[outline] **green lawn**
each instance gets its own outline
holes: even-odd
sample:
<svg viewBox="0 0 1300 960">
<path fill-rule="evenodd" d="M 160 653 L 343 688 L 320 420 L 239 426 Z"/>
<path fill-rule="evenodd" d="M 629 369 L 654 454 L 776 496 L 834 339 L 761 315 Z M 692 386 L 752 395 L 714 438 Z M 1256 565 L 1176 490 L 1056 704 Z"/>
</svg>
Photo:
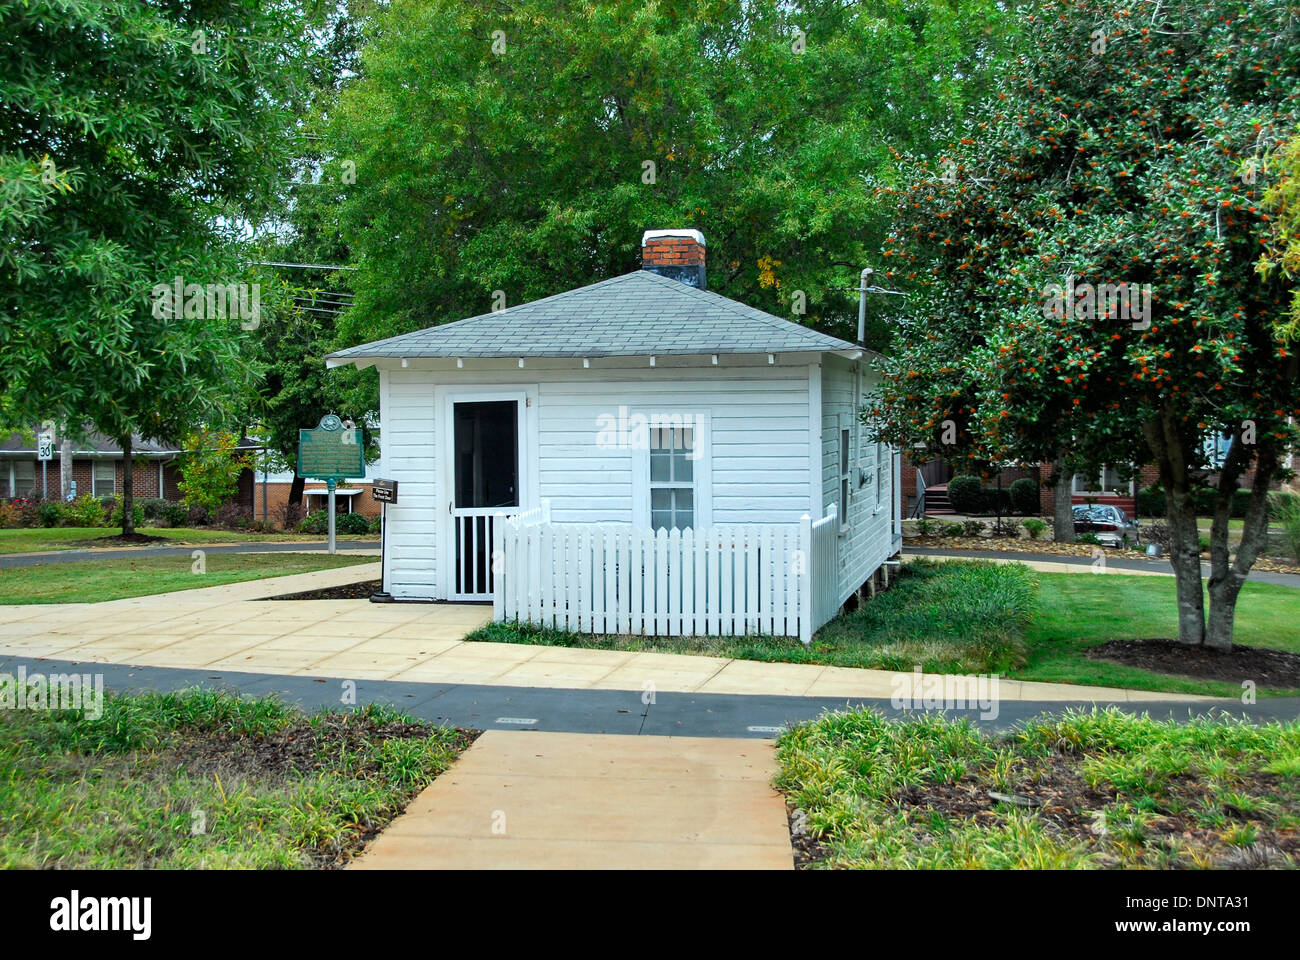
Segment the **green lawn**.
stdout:
<svg viewBox="0 0 1300 960">
<path fill-rule="evenodd" d="M 713 655 L 731 658 L 910 671 L 916 666 L 935 673 L 999 673 L 1010 678 L 1235 697 L 1242 695 L 1239 685 L 1178 677 L 1088 659 L 1085 648 L 1115 639 L 1173 638 L 1177 634 L 1173 578 L 1161 576 L 1035 573 L 1024 565 L 914 560 L 903 565 L 896 585 L 854 611 L 824 625 L 807 648 L 793 638 L 751 637 L 651 637 L 577 634 L 521 624 L 491 623 L 465 639 L 560 646 Z M 1271 584 L 1247 583 L 1237 604 L 1237 641 L 1242 644 L 1300 652 L 1300 590 Z M 1300 691 L 1259 687 L 1261 695 L 1299 695 Z"/>
<path fill-rule="evenodd" d="M 1228 684 L 1163 676 L 1135 668 L 1104 663 L 1083 657 L 1084 648 L 1117 639 L 1175 638 L 1178 632 L 1173 577 L 1126 575 L 1062 574 L 1040 573 L 1039 610 L 1027 629 L 1028 659 L 1012 676 L 1021 679 L 1115 686 L 1240 697 L 1240 687 Z M 1300 590 L 1279 585 L 1247 582 L 1239 598 L 1235 626 L 1236 641 L 1241 644 L 1300 653 Z"/>
<path fill-rule="evenodd" d="M 890 722 L 871 710 L 831 714 L 786 732 L 778 742 L 779 772 L 776 783 L 796 810 L 790 822 L 800 866 L 847 869 L 1295 868 L 1300 849 L 1300 723 L 1256 725 L 1219 719 L 1176 724 L 1123 714 L 1113 709 L 1037 719 L 1005 737 L 984 733 L 967 723 L 929 714 L 909 722 Z"/>
<path fill-rule="evenodd" d="M 465 640 L 525 643 L 558 646 L 697 654 L 756 660 L 909 670 L 919 663 L 928 671 L 1004 671 L 1023 659 L 1022 633 L 1033 612 L 1035 587 L 1029 569 L 1019 565 L 918 561 L 905 565 L 896 585 L 856 611 L 825 626 L 807 648 L 792 637 L 653 637 L 572 633 L 516 623 L 491 623 L 467 636 Z"/>
<path fill-rule="evenodd" d="M 94 602 L 184 590 L 374 562 L 376 557 L 315 553 L 207 554 L 204 560 L 206 572 L 198 573 L 192 568 L 196 561 L 187 555 L 162 557 L 121 558 L 42 564 L 0 570 L 0 604 Z"/>
<path fill-rule="evenodd" d="M 91 542 L 104 537 L 120 534 L 120 528 L 96 527 L 58 527 L 54 528 L 30 528 L 0 529 L 0 555 L 100 547 L 122 549 L 121 544 L 98 544 Z M 326 538 L 322 535 L 245 532 L 205 528 L 140 527 L 136 532 L 147 535 L 164 537 L 179 544 L 194 545 L 248 542 L 323 542 Z M 349 535 L 337 534 L 337 540 L 375 540 L 376 535 Z"/>
<path fill-rule="evenodd" d="M 276 868 L 334 867 L 347 861 L 459 755 L 473 739 L 466 731 L 432 727 L 381 707 L 306 716 L 271 700 L 249 700 L 210 692 L 107 698 L 103 716 L 93 721 L 72 712 L 0 710 L 0 782 L 9 788 L 0 790 L 0 869 Z"/>
</svg>

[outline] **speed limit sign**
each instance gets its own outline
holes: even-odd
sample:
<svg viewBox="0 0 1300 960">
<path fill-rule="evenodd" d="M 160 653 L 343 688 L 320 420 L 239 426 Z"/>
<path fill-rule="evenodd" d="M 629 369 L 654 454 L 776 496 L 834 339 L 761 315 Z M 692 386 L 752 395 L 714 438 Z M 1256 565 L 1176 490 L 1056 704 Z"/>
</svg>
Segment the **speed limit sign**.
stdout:
<svg viewBox="0 0 1300 960">
<path fill-rule="evenodd" d="M 41 433 L 38 438 L 38 461 L 50 461 L 53 457 L 53 453 L 54 439 L 52 433 Z"/>
</svg>

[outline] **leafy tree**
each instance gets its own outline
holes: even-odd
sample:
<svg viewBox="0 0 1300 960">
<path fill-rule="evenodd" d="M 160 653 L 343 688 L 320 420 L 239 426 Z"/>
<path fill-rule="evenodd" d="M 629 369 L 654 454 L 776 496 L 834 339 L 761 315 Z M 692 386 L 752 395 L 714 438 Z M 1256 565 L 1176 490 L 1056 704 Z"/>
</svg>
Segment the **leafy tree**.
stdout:
<svg viewBox="0 0 1300 960">
<path fill-rule="evenodd" d="M 488 311 L 497 289 L 513 304 L 638 269 L 642 228 L 699 227 L 710 244 L 709 287 L 726 295 L 843 335 L 854 336 L 856 305 L 852 289 L 867 252 L 877 248 L 888 220 L 866 178 L 891 179 L 899 149 L 925 150 L 944 119 L 974 98 L 1015 30 L 995 0 L 917 0 L 871 5 L 825 0 L 703 0 L 635 5 L 613 0 L 525 0 L 507 5 L 474 0 L 398 1 L 376 16 L 358 77 L 330 110 L 324 179 L 341 190 L 340 227 L 353 255 L 356 305 L 341 318 L 341 338 L 353 344 Z"/>
<path fill-rule="evenodd" d="M 1262 282 L 1254 271 L 1267 221 L 1260 204 L 1268 180 L 1257 161 L 1295 125 L 1300 82 L 1300 20 L 1283 0 L 1118 3 L 1114 0 L 1052 0 L 1027 22 L 1026 50 L 946 157 L 914 166 L 906 188 L 894 193 L 899 216 L 884 248 L 890 279 L 913 293 L 875 411 L 889 421 L 884 433 L 901 442 L 953 440 L 952 456 L 978 466 L 1007 458 L 1041 461 L 1065 457 L 1092 470 L 1104 462 L 1156 463 L 1165 492 L 1177 586 L 1180 640 L 1229 647 L 1237 594 L 1266 539 L 1268 490 L 1296 437 L 1288 416 L 1298 413 L 1296 356 L 1281 324 L 1291 292 L 1278 276 Z M 1193 490 L 1206 482 L 1216 489 L 1207 621 Z M 1255 468 L 1240 546 L 1232 556 L 1227 540 L 1232 494 L 1249 466 Z M 1215 433 L 1232 439 L 1225 464 L 1211 477 L 1204 440 Z M 1134 296 L 1110 298 L 1119 283 Z"/>
<path fill-rule="evenodd" d="M 209 0 L 191 5 L 157 0 L 0 0 L 0 76 L 4 85 L 0 121 L 0 350 L 5 359 L 0 387 L 0 419 L 89 423 L 121 444 L 124 454 L 124 534 L 132 534 L 132 438 L 173 439 L 198 422 L 218 423 L 257 374 L 246 355 L 246 339 L 256 317 L 217 306 L 215 291 L 239 283 L 251 309 L 251 286 L 260 282 L 241 257 L 240 237 L 265 210 L 282 171 L 301 70 L 306 14 L 293 0 Z M 160 310 L 158 287 L 178 278 L 213 290 L 213 298 L 185 296 L 181 311 Z"/>
<path fill-rule="evenodd" d="M 1300 276 L 1300 131 L 1279 147 L 1270 161 L 1274 178 L 1264 198 L 1264 206 L 1272 215 L 1272 225 L 1258 269 L 1262 276 L 1269 277 L 1275 269 L 1293 281 Z M 1294 341 L 1300 334 L 1300 286 L 1292 296 L 1289 318 L 1284 327 L 1285 336 Z"/>
<path fill-rule="evenodd" d="M 230 500 L 237 492 L 240 473 L 252 465 L 248 455 L 237 454 L 238 437 L 231 433 L 223 433 L 201 428 L 186 435 L 183 441 L 183 454 L 181 460 L 182 479 L 178 484 L 184 505 L 203 508 L 213 513 Z"/>
</svg>

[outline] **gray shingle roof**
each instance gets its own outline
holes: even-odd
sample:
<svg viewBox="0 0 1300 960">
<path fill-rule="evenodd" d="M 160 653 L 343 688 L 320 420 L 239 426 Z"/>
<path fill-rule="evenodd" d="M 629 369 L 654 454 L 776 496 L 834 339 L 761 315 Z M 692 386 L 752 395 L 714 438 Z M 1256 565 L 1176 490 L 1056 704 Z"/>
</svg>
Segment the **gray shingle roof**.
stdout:
<svg viewBox="0 0 1300 960">
<path fill-rule="evenodd" d="M 741 303 L 647 271 L 637 271 L 536 301 L 335 352 L 327 359 L 344 361 L 366 358 L 452 358 L 603 357 L 618 356 L 852 351 L 854 345 L 747 306 Z"/>
</svg>

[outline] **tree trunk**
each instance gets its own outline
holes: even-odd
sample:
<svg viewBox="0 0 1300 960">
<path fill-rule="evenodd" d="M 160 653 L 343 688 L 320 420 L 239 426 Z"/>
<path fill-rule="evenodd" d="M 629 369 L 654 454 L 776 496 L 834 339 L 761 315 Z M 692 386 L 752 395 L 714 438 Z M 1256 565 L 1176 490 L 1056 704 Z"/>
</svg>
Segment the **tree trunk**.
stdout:
<svg viewBox="0 0 1300 960">
<path fill-rule="evenodd" d="M 1075 538 L 1072 507 L 1071 476 L 1067 474 L 1064 458 L 1053 461 L 1051 476 L 1054 482 L 1053 491 L 1053 537 L 1056 542 L 1073 542 Z"/>
<path fill-rule="evenodd" d="M 305 483 L 305 479 L 295 475 L 292 482 L 288 498 L 288 504 L 293 505 L 301 506 L 303 499 Z"/>
<path fill-rule="evenodd" d="M 133 488 L 132 438 L 128 435 L 120 444 L 123 455 L 123 491 L 121 500 L 122 512 L 122 535 L 125 537 L 134 535 L 135 531 L 133 511 L 134 505 Z"/>
<path fill-rule="evenodd" d="M 1171 535 L 1170 560 L 1175 574 L 1179 630 L 1178 640 L 1189 645 L 1202 645 L 1205 639 L 1205 622 L 1199 540 L 1195 504 L 1191 494 L 1191 476 L 1185 452 L 1193 442 L 1200 443 L 1199 433 L 1186 437 L 1180 431 L 1178 418 L 1172 407 L 1165 406 L 1157 417 L 1144 426 L 1144 434 L 1155 457 L 1162 485 L 1166 492 L 1166 513 Z"/>
<path fill-rule="evenodd" d="M 1268 487 L 1278 467 L 1277 458 L 1268 450 L 1259 453 L 1239 546 L 1229 563 L 1228 536 L 1232 500 L 1238 477 L 1244 470 L 1249 460 L 1239 435 L 1234 438 L 1220 476 L 1216 510 L 1210 538 L 1212 559 L 1211 575 L 1208 587 L 1210 606 L 1205 642 L 1208 646 L 1230 651 L 1234 638 L 1235 606 L 1240 590 L 1260 552 L 1266 544 L 1269 512 Z"/>
<path fill-rule="evenodd" d="M 60 485 L 61 497 L 65 502 L 69 500 L 71 491 L 71 485 L 73 478 L 73 442 L 64 435 L 60 450 Z"/>
</svg>

